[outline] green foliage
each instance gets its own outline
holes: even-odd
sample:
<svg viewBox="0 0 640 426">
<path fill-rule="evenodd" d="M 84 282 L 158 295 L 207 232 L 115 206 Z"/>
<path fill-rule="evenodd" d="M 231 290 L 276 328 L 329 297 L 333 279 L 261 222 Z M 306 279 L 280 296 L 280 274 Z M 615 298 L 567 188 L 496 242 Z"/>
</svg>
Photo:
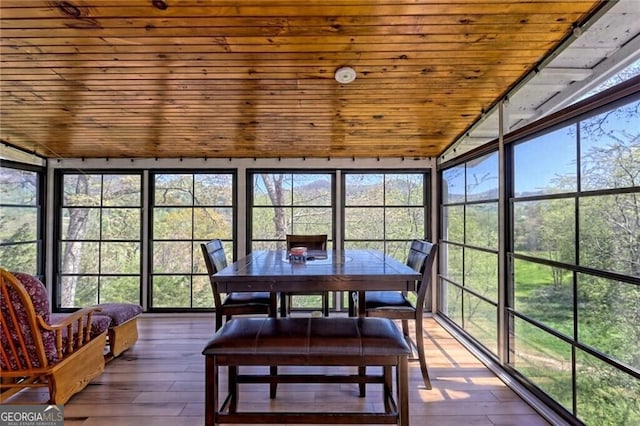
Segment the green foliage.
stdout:
<svg viewBox="0 0 640 426">
<path fill-rule="evenodd" d="M 37 254 L 37 244 L 33 239 L 34 228 L 32 223 L 24 223 L 18 226 L 14 231 L 9 233 L 7 228 L 16 226 L 9 217 L 4 216 L 4 210 L 0 219 L 0 227 L 2 234 L 7 236 L 1 242 L 14 244 L 3 246 L 0 252 L 0 265 L 7 270 L 34 274 L 38 273 L 36 264 Z"/>
<path fill-rule="evenodd" d="M 152 279 L 152 306 L 159 308 L 187 308 L 191 307 L 191 284 L 189 276 L 174 276 L 154 275 Z"/>
</svg>

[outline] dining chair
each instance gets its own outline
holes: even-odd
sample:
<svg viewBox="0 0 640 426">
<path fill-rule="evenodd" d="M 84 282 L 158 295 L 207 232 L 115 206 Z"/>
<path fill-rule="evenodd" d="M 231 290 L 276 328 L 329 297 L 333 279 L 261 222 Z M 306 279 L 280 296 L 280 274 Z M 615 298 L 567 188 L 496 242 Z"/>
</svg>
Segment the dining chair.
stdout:
<svg viewBox="0 0 640 426">
<path fill-rule="evenodd" d="M 307 250 L 327 250 L 327 234 L 305 235 L 286 234 L 286 240 L 287 250 L 292 250 L 290 248 L 302 246 L 307 248 Z M 298 296 L 305 295 L 320 295 L 322 298 L 322 312 L 325 317 L 329 317 L 329 292 L 314 292 L 310 293 L 304 292 L 287 292 L 281 294 L 281 316 L 286 316 L 290 314 L 292 303 L 292 297 L 298 295 Z"/>
<path fill-rule="evenodd" d="M 424 348 L 423 319 L 425 300 L 431 288 L 432 271 L 437 251 L 437 244 L 422 240 L 414 240 L 411 245 L 406 264 L 423 275 L 417 284 L 415 292 L 415 304 L 409 298 L 407 292 L 391 291 L 367 291 L 364 296 L 364 306 L 358 306 L 360 316 L 381 317 L 402 321 L 402 330 L 406 340 L 412 347 L 417 349 L 418 357 L 424 382 L 427 389 L 431 389 L 431 384 L 428 372 Z M 415 341 L 410 337 L 408 320 L 415 321 Z"/>
<path fill-rule="evenodd" d="M 263 292 L 234 292 L 224 295 L 220 293 L 213 275 L 227 266 L 227 259 L 220 239 L 215 239 L 205 243 L 201 243 L 201 247 L 208 273 L 213 293 L 216 318 L 215 327 L 216 331 L 223 325 L 223 316 L 227 322 L 234 315 L 265 314 L 274 317 L 277 315 L 277 301 L 275 293 Z"/>
</svg>

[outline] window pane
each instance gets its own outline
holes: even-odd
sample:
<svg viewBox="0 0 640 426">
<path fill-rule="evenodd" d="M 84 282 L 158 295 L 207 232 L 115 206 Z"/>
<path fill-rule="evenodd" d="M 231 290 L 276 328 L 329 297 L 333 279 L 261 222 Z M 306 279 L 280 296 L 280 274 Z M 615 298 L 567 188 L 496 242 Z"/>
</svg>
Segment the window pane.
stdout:
<svg viewBox="0 0 640 426">
<path fill-rule="evenodd" d="M 34 207 L 0 207 L 0 243 L 6 244 L 9 243 L 35 241 L 38 237 L 37 230 L 39 208 Z"/>
<path fill-rule="evenodd" d="M 497 254 L 485 252 L 469 248 L 464 248 L 464 287 L 473 289 L 477 293 L 493 301 L 497 302 L 498 290 L 498 259 Z"/>
<path fill-rule="evenodd" d="M 518 318 L 512 318 L 513 324 L 512 333 L 510 337 L 511 344 L 510 359 L 510 364 L 523 374 L 536 385 L 565 407 L 568 411 L 572 411 L 572 389 L 571 346 L 552 335 Z"/>
<path fill-rule="evenodd" d="M 385 177 L 385 205 L 413 206 L 424 206 L 424 189 L 423 184 L 424 178 L 422 174 L 387 174 Z"/>
<path fill-rule="evenodd" d="M 345 175 L 345 184 L 346 188 L 345 195 L 345 206 L 371 206 L 384 204 L 384 175 L 380 174 L 352 174 L 350 173 Z"/>
<path fill-rule="evenodd" d="M 99 264 L 100 242 L 75 241 L 77 242 L 68 241 L 70 242 L 62 242 L 61 247 L 62 262 L 60 272 L 63 274 L 99 274 Z"/>
<path fill-rule="evenodd" d="M 253 241 L 252 244 L 251 250 L 284 250 L 286 245 L 285 241 Z"/>
<path fill-rule="evenodd" d="M 442 196 L 444 204 L 465 202 L 465 165 L 460 166 L 455 166 L 442 172 Z"/>
<path fill-rule="evenodd" d="M 292 178 L 293 184 L 293 205 L 298 206 L 332 206 L 332 197 L 331 176 L 320 174 L 293 174 Z"/>
<path fill-rule="evenodd" d="M 269 239 L 273 239 L 277 237 L 276 224 L 274 216 L 274 209 L 270 207 L 266 208 L 253 208 L 252 221 L 253 225 L 252 230 L 252 234 L 253 240 Z"/>
<path fill-rule="evenodd" d="M 290 233 L 295 234 L 327 234 L 330 238 L 331 234 L 332 224 L 332 208 L 293 208 L 291 211 L 293 216 L 291 222 Z"/>
<path fill-rule="evenodd" d="M 163 308 L 187 308 L 191 306 L 191 293 L 190 276 L 174 275 L 172 276 L 154 276 L 152 280 L 152 303 L 154 307 Z"/>
<path fill-rule="evenodd" d="M 577 163 L 576 126 L 569 126 L 538 137 L 534 139 L 514 146 L 514 181 L 515 193 L 517 197 L 534 195 L 569 192 L 577 191 Z"/>
<path fill-rule="evenodd" d="M 61 239 L 68 240 L 98 240 L 100 237 L 100 208 L 63 208 L 61 212 L 62 218 L 62 222 Z"/>
<path fill-rule="evenodd" d="M 229 174 L 196 174 L 194 177 L 194 205 L 207 206 L 233 206 L 233 175 Z"/>
<path fill-rule="evenodd" d="M 384 251 L 385 249 L 385 245 L 383 241 L 354 241 L 350 242 L 345 240 L 344 247 L 346 249 L 360 249 L 367 250 L 365 249 Z"/>
<path fill-rule="evenodd" d="M 463 281 L 463 248 L 459 246 L 443 243 L 439 252 L 441 261 L 442 269 L 441 274 L 450 280 L 462 285 Z"/>
<path fill-rule="evenodd" d="M 482 300 L 465 291 L 464 314 L 464 329 L 493 353 L 497 353 L 497 307 Z"/>
<path fill-rule="evenodd" d="M 140 276 L 119 276 L 117 277 L 102 277 L 100 280 L 100 303 L 129 303 L 132 301 L 140 300 Z"/>
<path fill-rule="evenodd" d="M 140 240 L 141 224 L 141 220 L 140 216 L 141 212 L 140 208 L 135 209 L 127 208 L 110 208 L 102 210 L 102 240 Z"/>
<path fill-rule="evenodd" d="M 574 264 L 575 260 L 575 204 L 574 199 L 557 199 L 553 200 L 544 200 L 514 203 L 514 239 L 516 252 L 545 259 Z"/>
<path fill-rule="evenodd" d="M 387 241 L 385 244 L 385 253 L 403 263 L 406 262 L 411 242 L 407 241 Z"/>
<path fill-rule="evenodd" d="M 384 239 L 384 208 L 345 208 L 345 239 L 360 239 L 365 240 Z"/>
<path fill-rule="evenodd" d="M 591 346 L 601 352 L 613 357 L 626 364 L 640 370 L 640 328 L 638 322 L 638 317 L 640 306 L 640 286 L 596 277 L 584 274 L 578 274 L 578 340 Z"/>
<path fill-rule="evenodd" d="M 61 302 L 61 307 L 65 308 L 82 307 L 90 306 L 99 303 L 98 293 L 99 285 L 97 276 L 63 276 L 61 280 L 61 284 L 63 299 Z"/>
<path fill-rule="evenodd" d="M 169 240 L 183 239 L 192 240 L 192 218 L 193 208 L 155 208 L 153 212 L 153 233 L 154 239 L 159 240 L 165 239 Z"/>
<path fill-rule="evenodd" d="M 466 177 L 466 197 L 467 201 L 489 200 L 498 198 L 498 153 L 496 152 L 467 162 Z"/>
<path fill-rule="evenodd" d="M 640 192 L 634 193 L 605 195 L 599 196 L 583 197 L 579 199 L 580 217 L 580 240 L 579 244 L 581 265 L 616 272 L 633 276 L 640 276 Z"/>
<path fill-rule="evenodd" d="M 498 249 L 498 203 L 490 203 L 488 204 L 470 204 L 466 206 L 465 225 L 466 239 L 466 243 L 470 245 L 494 249 Z"/>
<path fill-rule="evenodd" d="M 6 167 L 0 167 L 0 200 L 2 204 L 23 205 L 37 206 L 38 202 L 38 172 L 15 169 Z"/>
<path fill-rule="evenodd" d="M 291 193 L 293 176 L 290 174 L 282 174 L 263 173 L 259 174 L 255 174 L 253 180 L 254 184 L 253 189 L 253 204 L 256 206 L 290 206 L 292 202 L 292 197 Z"/>
<path fill-rule="evenodd" d="M 459 326 L 462 327 L 463 321 L 462 309 L 463 305 L 462 300 L 462 289 L 450 284 L 445 281 L 441 281 L 441 296 L 445 301 L 445 307 L 446 311 L 444 312 L 448 317 L 450 319 Z"/>
<path fill-rule="evenodd" d="M 32 275 L 36 275 L 40 272 L 37 269 L 38 243 L 23 243 L 7 246 L 3 246 L 0 250 L 0 265 L 4 268 L 10 271 L 27 273 Z"/>
<path fill-rule="evenodd" d="M 208 273 L 202 253 L 202 249 L 200 247 L 201 242 L 193 242 L 193 247 L 192 249 L 194 254 L 193 259 L 192 272 L 195 274 L 206 274 Z M 225 246 L 225 255 L 227 251 Z"/>
<path fill-rule="evenodd" d="M 193 302 L 193 307 L 202 308 L 213 308 L 214 306 L 213 295 L 209 278 L 206 276 L 193 276 L 193 294 L 192 298 Z"/>
<path fill-rule="evenodd" d="M 181 273 L 190 274 L 192 271 L 192 245 L 190 241 L 186 242 L 160 242 L 156 241 L 153 245 L 153 265 L 152 267 L 153 273 Z"/>
<path fill-rule="evenodd" d="M 194 214 L 194 239 L 207 240 L 218 238 L 225 239 L 233 239 L 233 208 L 195 208 L 193 212 Z"/>
<path fill-rule="evenodd" d="M 104 175 L 103 180 L 103 202 L 105 206 L 134 206 L 139 207 L 141 204 L 141 175 Z"/>
<path fill-rule="evenodd" d="M 156 206 L 189 206 L 193 205 L 193 174 L 158 174 L 154 176 L 154 202 Z"/>
<path fill-rule="evenodd" d="M 0 171 L 0 245 L 0 265 L 11 271 L 19 271 L 36 275 L 42 274 L 40 262 L 42 247 L 43 228 L 39 226 L 41 213 L 39 195 L 40 178 L 44 173 L 1 166 Z"/>
<path fill-rule="evenodd" d="M 63 176 L 63 206 L 99 206 L 101 203 L 101 195 L 102 175 L 69 174 Z"/>
<path fill-rule="evenodd" d="M 409 240 L 416 238 L 421 238 L 424 234 L 425 225 L 424 220 L 425 211 L 423 207 L 416 208 L 404 207 L 402 208 L 387 208 L 385 214 L 385 238 L 394 240 L 398 239 Z"/>
<path fill-rule="evenodd" d="M 443 207 L 443 239 L 453 242 L 464 243 L 464 206 L 462 205 Z"/>
<path fill-rule="evenodd" d="M 140 269 L 140 242 L 104 242 L 101 244 L 100 261 L 101 265 L 100 270 L 100 274 L 132 274 L 139 273 Z"/>
<path fill-rule="evenodd" d="M 573 337 L 573 274 L 569 271 L 561 268 L 557 268 L 517 259 L 515 259 L 514 268 L 514 307 L 517 312 L 530 317 L 568 336 Z"/>
<path fill-rule="evenodd" d="M 631 187 L 636 187 L 640 185 L 640 124 L 640 101 L 632 103 L 585 120 L 580 123 L 581 163 L 581 187 L 582 191 L 591 190 Z"/>
<path fill-rule="evenodd" d="M 577 417 L 587 425 L 636 425 L 640 423 L 640 379 L 636 379 L 617 369 L 582 351 L 576 350 L 576 381 Z"/>
</svg>

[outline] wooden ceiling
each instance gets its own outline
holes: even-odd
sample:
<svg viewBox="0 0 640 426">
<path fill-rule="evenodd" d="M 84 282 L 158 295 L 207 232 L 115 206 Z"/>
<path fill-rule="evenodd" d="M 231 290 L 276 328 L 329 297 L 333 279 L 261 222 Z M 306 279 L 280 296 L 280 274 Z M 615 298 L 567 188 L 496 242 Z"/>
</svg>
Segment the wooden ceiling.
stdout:
<svg viewBox="0 0 640 426">
<path fill-rule="evenodd" d="M 278 157 L 429 157 L 438 155 L 571 32 L 572 26 L 593 12 L 601 2 L 573 0 L 261 0 L 77 0 L 63 1 L 1 0 L 0 13 L 1 139 L 6 143 L 49 158 Z M 335 69 L 349 65 L 357 71 L 356 81 L 340 85 L 334 78 Z"/>
</svg>

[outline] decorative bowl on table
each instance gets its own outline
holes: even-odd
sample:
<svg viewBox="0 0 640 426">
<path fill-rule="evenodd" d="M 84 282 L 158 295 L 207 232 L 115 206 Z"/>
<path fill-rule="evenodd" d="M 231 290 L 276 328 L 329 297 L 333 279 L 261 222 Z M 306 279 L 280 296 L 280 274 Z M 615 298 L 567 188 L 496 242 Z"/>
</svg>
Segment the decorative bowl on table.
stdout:
<svg viewBox="0 0 640 426">
<path fill-rule="evenodd" d="M 306 261 L 307 251 L 307 247 L 299 246 L 295 247 L 292 247 L 289 251 L 289 260 L 292 262 L 304 262 Z"/>
</svg>

